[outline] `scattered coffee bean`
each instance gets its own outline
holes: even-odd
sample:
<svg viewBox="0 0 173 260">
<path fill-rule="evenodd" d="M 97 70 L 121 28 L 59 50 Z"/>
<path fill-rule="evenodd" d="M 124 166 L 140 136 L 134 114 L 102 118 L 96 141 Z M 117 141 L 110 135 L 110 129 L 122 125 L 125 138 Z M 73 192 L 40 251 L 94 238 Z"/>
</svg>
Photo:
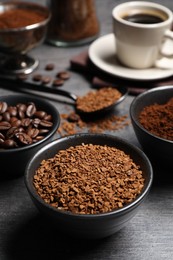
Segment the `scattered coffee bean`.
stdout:
<svg viewBox="0 0 173 260">
<path fill-rule="evenodd" d="M 35 103 L 31 102 L 24 104 L 19 103 L 14 106 L 9 105 L 5 102 L 1 101 L 0 104 L 0 115 L 1 113 L 0 122 L 0 149 L 6 149 L 15 148 L 28 145 L 39 141 L 43 139 L 53 126 L 53 119 L 51 114 L 49 114 L 45 111 L 41 110 L 37 110 Z"/>
<path fill-rule="evenodd" d="M 70 73 L 66 71 L 60 71 L 62 72 L 58 72 L 56 76 L 57 77 L 61 79 L 66 80 L 70 78 Z"/>
<path fill-rule="evenodd" d="M 41 82 L 46 85 L 47 84 L 49 84 L 52 80 L 50 76 L 42 76 Z"/>
<path fill-rule="evenodd" d="M 64 80 L 62 79 L 55 79 L 53 82 L 53 86 L 54 86 L 58 87 L 63 85 L 64 84 Z"/>
<path fill-rule="evenodd" d="M 34 75 L 33 75 L 32 79 L 34 80 L 32 81 L 37 81 L 38 82 L 42 80 L 42 75 L 40 74 L 36 74 Z"/>
<path fill-rule="evenodd" d="M 53 70 L 54 70 L 55 66 L 55 64 L 51 63 L 50 63 L 45 66 L 45 70 L 50 70 L 48 71 Z"/>
</svg>

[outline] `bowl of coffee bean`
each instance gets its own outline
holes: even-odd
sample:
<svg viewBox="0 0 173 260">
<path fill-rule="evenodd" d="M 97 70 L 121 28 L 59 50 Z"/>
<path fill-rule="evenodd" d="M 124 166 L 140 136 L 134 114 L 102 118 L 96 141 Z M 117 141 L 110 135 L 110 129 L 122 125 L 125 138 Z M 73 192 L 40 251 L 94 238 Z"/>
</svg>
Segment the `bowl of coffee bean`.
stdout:
<svg viewBox="0 0 173 260">
<path fill-rule="evenodd" d="M 173 165 L 172 161 L 173 155 L 173 86 L 163 86 L 150 89 L 146 91 L 134 98 L 133 102 L 131 103 L 130 112 L 132 123 L 135 133 L 142 148 L 149 158 L 153 165 L 159 168 L 169 169 L 173 169 Z"/>
<path fill-rule="evenodd" d="M 60 123 L 60 116 L 58 111 L 51 103 L 44 99 L 22 94 L 16 95 L 0 96 L 0 147 L 1 169 L 0 178 L 11 178 L 22 175 L 24 174 L 25 168 L 31 156 L 38 150 L 52 140 L 55 135 Z"/>
<path fill-rule="evenodd" d="M 45 225 L 50 225 L 50 228 L 56 228 L 59 235 L 63 234 L 74 237 L 88 239 L 100 239 L 112 235 L 128 224 L 130 219 L 134 216 L 147 196 L 152 185 L 153 175 L 152 167 L 146 155 L 139 148 L 120 138 L 115 136 L 106 134 L 81 133 L 59 138 L 51 142 L 38 151 L 31 159 L 26 169 L 24 177 L 26 187 L 33 203 L 45 217 Z"/>
</svg>

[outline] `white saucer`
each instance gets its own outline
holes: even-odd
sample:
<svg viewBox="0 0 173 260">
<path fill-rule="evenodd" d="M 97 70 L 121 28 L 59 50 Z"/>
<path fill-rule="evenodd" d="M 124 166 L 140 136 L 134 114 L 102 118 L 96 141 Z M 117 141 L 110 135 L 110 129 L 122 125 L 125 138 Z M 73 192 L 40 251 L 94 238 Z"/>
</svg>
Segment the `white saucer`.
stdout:
<svg viewBox="0 0 173 260">
<path fill-rule="evenodd" d="M 154 80 L 161 79 L 169 77 L 173 75 L 173 67 L 170 69 L 151 68 L 147 69 L 131 69 L 120 64 L 117 59 L 116 56 L 115 39 L 113 34 L 108 34 L 108 35 L 100 37 L 91 44 L 89 48 L 89 57 L 95 66 L 107 73 L 112 75 L 127 79 L 138 80 Z M 165 61 L 164 59 L 164 63 L 163 66 L 164 68 Z"/>
</svg>

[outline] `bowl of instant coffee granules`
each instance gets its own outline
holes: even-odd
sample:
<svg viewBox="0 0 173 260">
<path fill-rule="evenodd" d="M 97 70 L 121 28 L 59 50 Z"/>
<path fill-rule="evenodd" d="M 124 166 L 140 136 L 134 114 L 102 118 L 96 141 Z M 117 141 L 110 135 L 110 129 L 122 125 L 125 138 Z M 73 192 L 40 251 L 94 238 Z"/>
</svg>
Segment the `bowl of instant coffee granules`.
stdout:
<svg viewBox="0 0 173 260">
<path fill-rule="evenodd" d="M 150 89 L 139 95 L 134 99 L 131 105 L 130 109 L 130 113 L 133 127 L 137 137 L 144 151 L 155 166 L 159 167 L 163 167 L 169 169 L 173 169 L 173 165 L 172 161 L 173 155 L 173 86 L 163 86 Z"/>
<path fill-rule="evenodd" d="M 153 176 L 152 167 L 146 155 L 139 149 L 128 142 L 112 135 L 82 133 L 61 138 L 51 142 L 35 154 L 29 162 L 25 172 L 25 184 L 33 202 L 39 210 L 45 217 L 45 225 L 53 225 L 57 230 L 59 235 L 63 233 L 70 236 L 88 239 L 96 239 L 106 237 L 112 235 L 126 225 L 130 219 L 134 216 L 148 194 L 152 183 Z"/>
<path fill-rule="evenodd" d="M 1 167 L 0 178 L 11 178 L 23 175 L 25 170 L 26 165 L 31 156 L 38 150 L 52 140 L 59 126 L 60 122 L 60 116 L 56 108 L 50 103 L 46 100 L 28 95 L 20 94 L 16 95 L 2 96 L 0 98 L 0 155 Z"/>
</svg>

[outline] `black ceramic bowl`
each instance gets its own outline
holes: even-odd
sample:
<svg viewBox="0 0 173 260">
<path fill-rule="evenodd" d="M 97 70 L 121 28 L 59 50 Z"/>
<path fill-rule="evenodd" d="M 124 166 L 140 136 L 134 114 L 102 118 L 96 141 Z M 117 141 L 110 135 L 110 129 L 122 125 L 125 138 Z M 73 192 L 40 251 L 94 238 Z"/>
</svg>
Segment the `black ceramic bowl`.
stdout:
<svg viewBox="0 0 173 260">
<path fill-rule="evenodd" d="M 50 103 L 47 100 L 27 95 L 21 95 L 17 95 L 1 96 L 0 98 L 0 102 L 5 101 L 10 106 L 15 106 L 19 103 L 23 103 L 25 104 L 29 102 L 34 102 L 37 108 L 37 110 L 41 110 L 46 112 L 51 115 L 52 115 L 53 119 L 52 118 L 53 125 L 43 139 L 34 143 L 28 145 L 16 147 L 17 148 L 0 149 L 0 161 L 1 161 L 0 165 L 1 169 L 0 174 L 0 178 L 12 178 L 14 177 L 23 175 L 25 170 L 26 165 L 31 157 L 36 151 L 40 150 L 42 146 L 44 146 L 52 140 L 59 126 L 60 122 L 60 117 L 59 113 L 55 107 Z M 3 133 L 3 129 L 0 132 Z"/>
<path fill-rule="evenodd" d="M 79 134 L 61 138 L 54 141 L 44 147 L 35 154 L 30 161 L 26 169 L 25 176 L 25 184 L 33 202 L 42 214 L 47 217 L 49 223 L 53 223 L 53 226 L 57 228 L 58 232 L 63 232 L 67 235 L 87 239 L 96 239 L 106 237 L 112 235 L 126 225 L 127 225 L 129 220 L 135 215 L 139 208 L 139 207 L 146 197 L 151 187 L 153 176 L 152 168 L 150 162 L 144 153 L 139 149 L 126 141 L 114 136 L 102 134 Z M 130 155 L 134 162 L 140 166 L 145 179 L 145 183 L 142 191 L 135 200 L 122 208 L 107 213 L 91 214 L 76 214 L 61 210 L 59 210 L 45 202 L 41 198 L 38 194 L 33 184 L 33 177 L 42 160 L 54 157 L 58 150 L 64 150 L 72 146 L 81 145 L 81 143 L 99 145 L 105 145 L 117 148 L 124 151 L 126 154 Z"/>
<path fill-rule="evenodd" d="M 167 103 L 170 98 L 173 98 L 173 86 L 165 86 L 161 87 L 158 87 L 150 89 L 141 94 L 134 98 L 134 99 L 131 104 L 130 109 L 130 114 L 132 122 L 133 127 L 139 142 L 141 145 L 144 151 L 154 165 L 158 167 L 162 167 L 170 169 L 173 169 L 173 165 L 172 161 L 173 157 L 173 141 L 161 138 L 155 135 L 148 131 L 143 127 L 139 121 L 139 115 L 143 109 L 143 108 L 147 106 L 152 105 L 155 103 L 159 104 L 163 104 Z"/>
</svg>

